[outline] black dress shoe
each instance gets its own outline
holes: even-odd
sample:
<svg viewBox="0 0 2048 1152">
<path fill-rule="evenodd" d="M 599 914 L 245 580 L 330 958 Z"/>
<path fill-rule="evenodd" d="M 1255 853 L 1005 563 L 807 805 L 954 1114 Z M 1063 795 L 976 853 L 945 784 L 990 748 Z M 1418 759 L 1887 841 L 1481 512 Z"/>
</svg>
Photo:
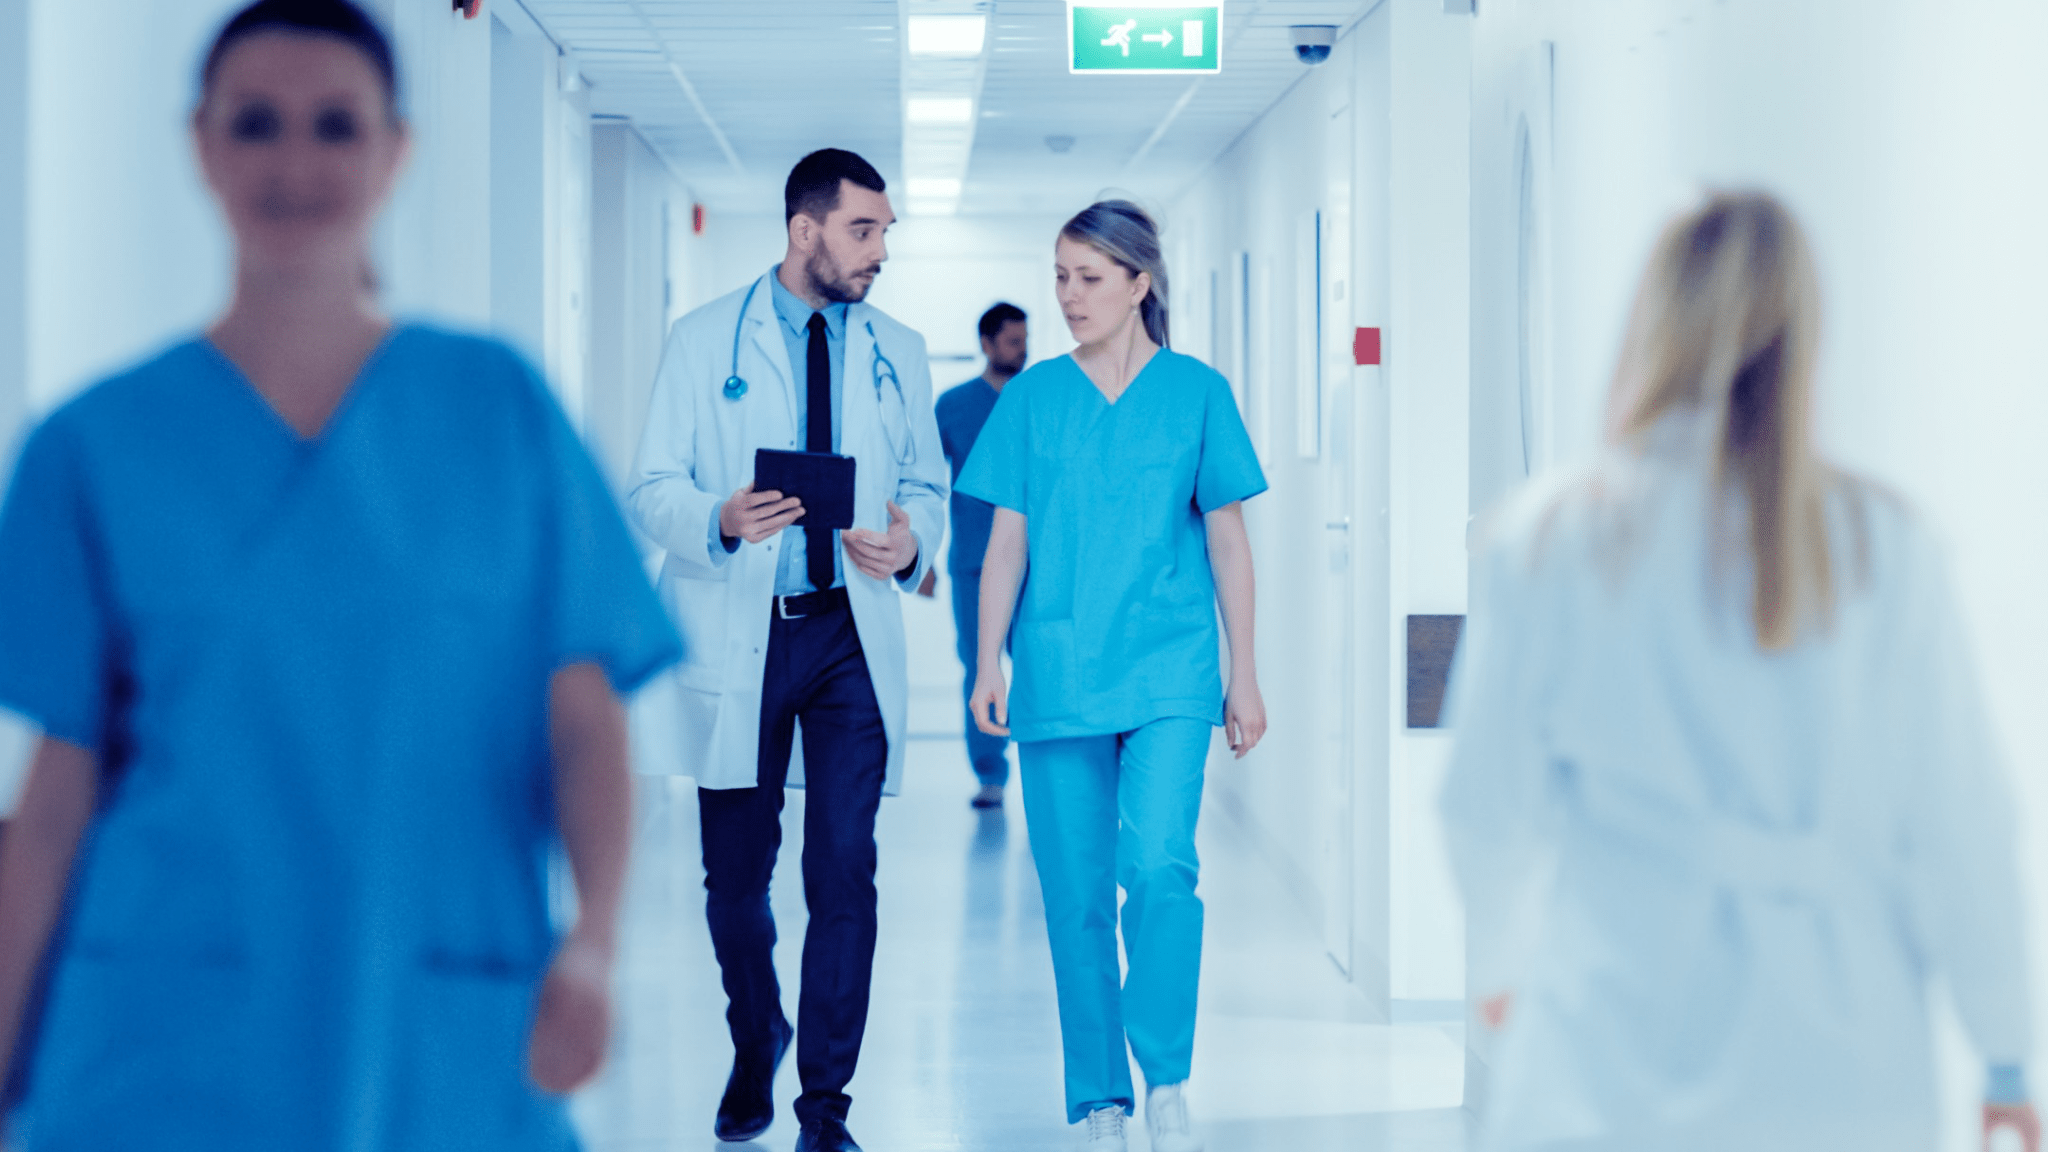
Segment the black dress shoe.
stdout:
<svg viewBox="0 0 2048 1152">
<path fill-rule="evenodd" d="M 803 1124 L 794 1152 L 861 1152 L 842 1121 L 827 1118 L 809 1121 Z"/>
<path fill-rule="evenodd" d="M 790 1046 L 793 1030 L 786 1020 L 780 1023 L 773 1060 L 766 1069 L 744 1067 L 744 1060 L 737 1055 L 715 1118 L 714 1135 L 721 1141 L 735 1143 L 749 1141 L 765 1133 L 772 1124 L 774 1113 L 773 1085 L 776 1073 Z"/>
</svg>

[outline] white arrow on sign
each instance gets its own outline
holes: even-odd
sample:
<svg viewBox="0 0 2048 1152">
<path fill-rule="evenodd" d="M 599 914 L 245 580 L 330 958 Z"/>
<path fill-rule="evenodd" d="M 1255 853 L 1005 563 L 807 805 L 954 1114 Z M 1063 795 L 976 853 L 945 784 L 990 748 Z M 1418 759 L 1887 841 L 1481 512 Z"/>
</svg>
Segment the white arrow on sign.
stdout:
<svg viewBox="0 0 2048 1152">
<path fill-rule="evenodd" d="M 1170 46 L 1174 38 L 1170 31 L 1163 30 L 1153 34 L 1146 34 L 1140 38 L 1146 42 L 1157 43 L 1163 48 Z"/>
</svg>

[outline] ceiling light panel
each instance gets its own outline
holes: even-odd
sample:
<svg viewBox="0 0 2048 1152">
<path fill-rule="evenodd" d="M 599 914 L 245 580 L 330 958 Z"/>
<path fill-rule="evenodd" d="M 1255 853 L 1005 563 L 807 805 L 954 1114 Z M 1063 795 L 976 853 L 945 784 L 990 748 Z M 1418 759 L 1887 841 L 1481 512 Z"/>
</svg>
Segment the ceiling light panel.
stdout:
<svg viewBox="0 0 2048 1152">
<path fill-rule="evenodd" d="M 971 57 L 981 55 L 986 37 L 987 20 L 985 15 L 913 15 L 907 18 L 907 44 L 909 53 L 914 56 Z"/>
<path fill-rule="evenodd" d="M 913 124 L 963 124 L 973 120 L 973 99 L 969 97 L 933 97 L 913 96 L 907 98 L 905 104 L 907 121 Z"/>
</svg>

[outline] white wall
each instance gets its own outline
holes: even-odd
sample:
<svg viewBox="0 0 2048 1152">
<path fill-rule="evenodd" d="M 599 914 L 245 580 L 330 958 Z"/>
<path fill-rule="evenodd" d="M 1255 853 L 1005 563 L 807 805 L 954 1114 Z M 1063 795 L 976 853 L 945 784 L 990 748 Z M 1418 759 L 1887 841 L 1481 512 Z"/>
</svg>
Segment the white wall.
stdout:
<svg viewBox="0 0 2048 1152">
<path fill-rule="evenodd" d="M 493 16 L 491 33 L 490 138 L 491 313 L 494 330 L 538 366 L 546 363 L 549 301 L 547 245 L 536 240 L 546 235 L 547 210 L 552 200 L 550 150 L 551 110 L 560 103 L 558 53 L 553 43 L 526 21 L 516 20 L 516 28 Z"/>
<path fill-rule="evenodd" d="M 573 65 L 520 9 L 500 9 L 492 21 L 490 70 L 489 305 L 492 328 L 540 367 L 573 418 L 582 416 L 590 354 L 590 126 L 587 89 Z"/>
<path fill-rule="evenodd" d="M 1406 728 L 1406 616 L 1418 614 L 1462 614 L 1466 611 L 1470 357 L 1470 25 L 1428 0 L 1393 0 L 1388 6 L 1395 46 L 1390 55 L 1390 304 L 1384 345 L 1389 381 L 1390 590 L 1389 709 L 1395 719 L 1390 747 L 1392 996 L 1401 1000 L 1459 1001 L 1464 995 L 1463 914 L 1444 850 L 1435 808 L 1450 745 L 1448 730 Z"/>
<path fill-rule="evenodd" d="M 189 143 L 187 120 L 195 100 L 199 59 L 211 35 L 236 6 L 228 0 L 117 0 L 89 7 L 56 0 L 28 0 L 28 190 L 27 397 L 31 411 L 42 411 L 91 381 L 195 329 L 224 304 L 229 281 L 229 249 L 217 214 L 203 187 Z"/>
<path fill-rule="evenodd" d="M 1475 357 L 1496 365 L 1512 335 L 1512 310 L 1498 294 L 1514 282 L 1510 227 L 1503 225 L 1513 149 L 1507 112 L 1535 46 L 1554 41 L 1556 70 L 1550 245 L 1555 438 L 1565 454 L 1591 447 L 1630 294 L 1656 228 L 1698 182 L 1765 186 L 1783 195 L 1808 225 L 1818 251 L 1828 309 L 1821 372 L 1822 439 L 1838 457 L 1903 489 L 1950 540 L 1964 607 L 2025 804 L 2028 875 L 2036 881 L 2034 935 L 2048 977 L 2042 878 L 2048 877 L 2048 663 L 2048 601 L 2039 592 L 2048 546 L 2037 505 L 2048 480 L 2038 429 L 2048 426 L 2048 373 L 2035 336 L 2048 309 L 2048 222 L 2038 192 L 2048 181 L 2048 143 L 2038 129 L 2048 78 L 2037 57 L 2048 36 L 2048 9 L 2027 0 L 1909 0 L 1877 6 L 1848 0 L 1655 0 L 1600 6 L 1488 0 L 1474 24 L 1474 101 Z M 1503 446 L 1509 405 L 1475 387 L 1474 443 Z M 1492 496 L 1502 470 L 1475 461 L 1475 502 Z"/>
<path fill-rule="evenodd" d="M 1311 71 L 1169 211 L 1177 279 L 1195 285 L 1193 315 L 1175 318 L 1176 342 L 1212 355 L 1235 383 L 1273 489 L 1246 507 L 1258 560 L 1261 670 L 1272 726 L 1249 772 L 1218 763 L 1215 786 L 1224 802 L 1240 807 L 1329 928 L 1332 904 L 1349 904 L 1352 979 L 1376 1002 L 1462 998 L 1462 922 L 1437 835 L 1432 800 L 1442 764 L 1442 736 L 1405 730 L 1405 615 L 1464 611 L 1469 273 L 1467 226 L 1468 22 L 1445 16 L 1432 0 L 1388 0 L 1343 37 L 1329 62 Z M 1312 815 L 1332 805 L 1348 805 L 1353 816 L 1347 865 L 1333 870 Z M 1302 239 L 1316 210 L 1325 218 L 1324 346 L 1314 347 L 1313 246 Z M 1385 365 L 1357 368 L 1349 359 L 1353 327 L 1382 329 Z M 1316 359 L 1323 364 L 1322 432 L 1316 433 Z M 1245 326 L 1244 258 L 1251 266 L 1250 332 Z M 1349 564 L 1334 598 L 1325 569 Z M 1349 697 L 1331 695 L 1331 679 L 1349 680 Z"/>
<path fill-rule="evenodd" d="M 607 475 L 622 490 L 639 437 L 674 302 L 680 262 L 689 253 L 674 234 L 688 231 L 691 196 L 630 125 L 622 121 L 608 121 L 593 127 L 591 153 L 591 369 L 584 404 L 584 432 Z"/>
<path fill-rule="evenodd" d="M 708 215 L 703 242 L 709 291 L 708 300 L 745 287 L 748 283 L 764 274 L 783 257 L 788 235 L 778 202 L 771 211 L 745 214 L 712 213 Z M 885 266 L 882 279 L 886 280 L 891 270 Z"/>
<path fill-rule="evenodd" d="M 399 58 L 402 106 L 413 133 L 413 157 L 378 228 L 376 250 L 385 303 L 394 311 L 470 328 L 486 328 L 491 322 L 491 263 L 492 19 L 464 19 L 447 5 L 396 0 L 378 0 L 365 6 L 384 20 Z"/>
</svg>

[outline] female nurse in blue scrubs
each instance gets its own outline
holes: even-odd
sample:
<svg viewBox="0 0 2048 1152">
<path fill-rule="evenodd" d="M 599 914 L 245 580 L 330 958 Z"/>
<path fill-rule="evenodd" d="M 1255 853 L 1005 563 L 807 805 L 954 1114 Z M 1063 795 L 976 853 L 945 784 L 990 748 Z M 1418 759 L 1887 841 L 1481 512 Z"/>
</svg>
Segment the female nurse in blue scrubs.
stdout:
<svg viewBox="0 0 2048 1152">
<path fill-rule="evenodd" d="M 25 444 L 0 515 L 0 704 L 35 720 L 44 733 L 0 865 L 0 1056 L 31 1061 L 9 1146 L 21 1149 L 553 1150 L 575 1146 L 559 1094 L 593 1075 L 607 1043 L 610 965 L 629 828 L 625 730 L 619 696 L 677 657 L 679 649 L 607 489 L 538 378 L 494 341 L 387 320 L 369 291 L 369 230 L 407 151 L 386 38 L 347 0 L 262 0 L 230 21 L 206 62 L 192 129 L 203 171 L 235 236 L 233 302 L 213 327 L 89 389 L 46 419 Z M 547 859 L 560 842 L 574 871 L 579 913 L 559 939 L 547 912 Z M 33 1044 L 15 1045 L 39 969 L 48 973 Z"/>
<path fill-rule="evenodd" d="M 1089 1152 L 1123 1152 L 1125 1118 L 1134 1105 L 1126 1043 L 1147 1079 L 1146 1119 L 1154 1152 L 1196 1152 L 1182 1092 L 1192 1052 L 1202 929 L 1194 835 L 1212 728 L 1221 724 L 1240 758 L 1260 740 L 1266 724 L 1253 658 L 1253 569 L 1240 503 L 1267 487 L 1227 381 L 1207 365 L 1167 349 L 1166 275 L 1155 225 L 1135 204 L 1106 200 L 1085 210 L 1063 227 L 1055 251 L 1060 303 L 1079 348 L 1021 373 L 1003 392 L 956 488 L 998 506 L 983 569 L 977 684 L 971 706 L 983 730 L 1017 739 L 1031 844 L 1041 881 L 1057 984 L 1070 1122 L 1087 1122 Z M 1217 603 L 1230 644 L 1228 693 L 1218 664 Z M 1016 689 L 1008 691 L 999 660 L 1004 636 L 1012 636 Z M 1120 985 L 1117 931 L 1119 884 L 1129 974 Z"/>
</svg>

